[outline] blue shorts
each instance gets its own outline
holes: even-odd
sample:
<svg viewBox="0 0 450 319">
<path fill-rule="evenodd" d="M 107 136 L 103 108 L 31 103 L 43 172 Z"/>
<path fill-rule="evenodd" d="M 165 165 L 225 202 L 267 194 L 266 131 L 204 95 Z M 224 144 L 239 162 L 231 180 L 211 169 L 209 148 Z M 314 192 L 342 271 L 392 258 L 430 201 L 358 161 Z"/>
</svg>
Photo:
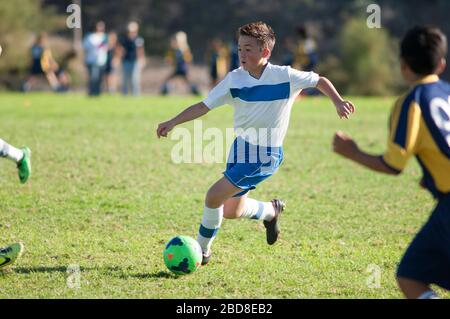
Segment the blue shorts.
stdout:
<svg viewBox="0 0 450 319">
<path fill-rule="evenodd" d="M 238 137 L 234 142 L 231 148 L 227 163 L 226 170 L 223 174 L 235 186 L 243 190 L 243 191 L 233 196 L 234 197 L 239 197 L 244 195 L 257 187 L 255 186 L 274 174 L 283 161 L 283 151 L 282 147 L 269 147 L 254 145 L 249 143 Z"/>
<path fill-rule="evenodd" d="M 428 221 L 423 227 L 412 242 L 406 252 L 401 261 L 397 271 L 397 276 L 414 280 L 429 284 L 435 284 L 445 289 L 450 290 L 450 194 L 440 199 L 436 207 Z"/>
</svg>

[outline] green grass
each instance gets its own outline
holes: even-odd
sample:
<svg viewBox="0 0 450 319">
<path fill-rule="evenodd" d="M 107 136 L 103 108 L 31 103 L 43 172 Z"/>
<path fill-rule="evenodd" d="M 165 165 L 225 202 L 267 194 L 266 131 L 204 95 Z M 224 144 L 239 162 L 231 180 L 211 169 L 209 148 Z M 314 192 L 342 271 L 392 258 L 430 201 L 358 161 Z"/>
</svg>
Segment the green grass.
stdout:
<svg viewBox="0 0 450 319">
<path fill-rule="evenodd" d="M 181 234 L 195 237 L 201 220 L 204 196 L 209 187 L 221 176 L 225 164 L 175 164 L 170 160 L 171 149 L 178 141 L 156 138 L 155 129 L 158 123 L 171 117 L 196 100 L 190 97 L 143 97 L 138 99 L 115 97 L 89 99 L 81 95 L 30 94 L 26 95 L 2 94 L 0 110 L 1 118 L 0 137 L 16 146 L 28 145 L 33 151 L 33 176 L 27 185 L 19 185 L 15 165 L 6 160 L 0 160 L 0 217 L 1 246 L 21 239 L 26 247 L 26 252 L 14 267 L 0 273 L 0 299 L 7 298 L 401 298 L 395 283 L 395 268 L 405 249 L 434 206 L 432 197 L 418 187 L 420 169 L 414 160 L 399 179 L 375 174 L 340 158 L 331 152 L 331 140 L 335 130 L 340 129 L 352 134 L 363 148 L 374 153 L 381 153 L 385 148 L 387 118 L 393 98 L 353 98 L 359 112 L 349 121 L 339 120 L 330 102 L 323 98 L 305 99 L 295 105 L 285 143 L 285 160 L 278 173 L 251 193 L 253 198 L 267 201 L 275 197 L 285 198 L 288 207 L 281 221 L 282 236 L 273 248 L 266 245 L 264 228 L 261 223 L 247 220 L 225 220 L 214 245 L 214 254 L 211 264 L 192 275 L 178 278 L 167 272 L 162 259 L 163 244 L 174 235 Z M 232 128 L 232 109 L 224 107 L 205 115 L 203 127 Z M 381 268 L 381 287 L 377 289 L 367 287 L 366 281 L 370 274 L 366 270 L 371 263 Z M 73 264 L 81 266 L 80 289 L 69 289 L 67 267 Z M 193 129 L 190 122 L 182 126 Z"/>
</svg>

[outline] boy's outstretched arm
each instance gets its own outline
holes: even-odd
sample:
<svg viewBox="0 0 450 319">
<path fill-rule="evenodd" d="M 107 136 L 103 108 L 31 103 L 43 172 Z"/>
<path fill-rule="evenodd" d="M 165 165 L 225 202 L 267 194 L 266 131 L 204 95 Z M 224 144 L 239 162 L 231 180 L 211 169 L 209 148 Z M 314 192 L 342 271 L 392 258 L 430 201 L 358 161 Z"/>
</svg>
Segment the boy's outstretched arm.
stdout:
<svg viewBox="0 0 450 319">
<path fill-rule="evenodd" d="M 333 85 L 328 79 L 324 77 L 320 77 L 316 87 L 324 94 L 330 98 L 333 102 L 336 108 L 336 110 L 340 118 L 344 118 L 348 119 L 350 114 L 355 112 L 355 108 L 352 102 L 343 100 L 342 98 Z"/>
<path fill-rule="evenodd" d="M 361 151 L 351 137 L 348 136 L 341 132 L 336 132 L 333 142 L 333 151 L 344 157 L 354 161 L 370 169 L 375 171 L 392 175 L 397 175 L 401 172 L 395 170 L 387 165 L 382 159 L 382 156 L 371 155 Z"/>
<path fill-rule="evenodd" d="M 209 112 L 210 109 L 202 102 L 200 102 L 191 106 L 187 108 L 175 117 L 168 121 L 159 124 L 156 132 L 159 139 L 162 136 L 167 138 L 167 135 L 175 126 L 195 119 L 200 117 Z"/>
</svg>

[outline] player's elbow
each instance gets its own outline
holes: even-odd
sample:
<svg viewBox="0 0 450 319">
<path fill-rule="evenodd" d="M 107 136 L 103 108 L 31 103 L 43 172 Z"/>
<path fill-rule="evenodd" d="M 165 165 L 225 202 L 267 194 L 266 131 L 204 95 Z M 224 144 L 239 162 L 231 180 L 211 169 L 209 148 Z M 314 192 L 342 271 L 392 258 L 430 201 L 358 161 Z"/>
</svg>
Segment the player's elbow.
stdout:
<svg viewBox="0 0 450 319">
<path fill-rule="evenodd" d="M 401 174 L 402 172 L 402 170 L 400 170 L 390 165 L 384 160 L 383 156 L 379 156 L 378 164 L 379 168 L 379 171 L 390 175 L 397 176 Z"/>
<path fill-rule="evenodd" d="M 388 174 L 393 176 L 397 176 L 401 174 L 403 172 L 401 171 L 394 170 L 391 168 L 387 168 L 384 172 Z"/>
<path fill-rule="evenodd" d="M 386 163 L 381 159 L 381 164 L 380 170 L 385 173 L 390 175 L 397 176 L 401 174 L 402 172 L 402 171 L 395 168 L 391 166 Z"/>
</svg>

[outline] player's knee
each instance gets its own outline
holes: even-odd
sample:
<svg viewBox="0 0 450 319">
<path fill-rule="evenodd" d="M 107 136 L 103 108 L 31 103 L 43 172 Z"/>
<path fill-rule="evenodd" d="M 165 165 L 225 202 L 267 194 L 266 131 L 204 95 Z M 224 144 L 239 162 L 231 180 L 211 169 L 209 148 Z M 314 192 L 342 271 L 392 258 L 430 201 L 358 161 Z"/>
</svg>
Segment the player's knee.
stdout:
<svg viewBox="0 0 450 319">
<path fill-rule="evenodd" d="M 406 298 L 411 299 L 415 299 L 422 295 L 425 292 L 430 290 L 430 286 L 428 284 L 418 281 L 403 277 L 397 276 L 396 278 L 398 286 L 404 294 Z"/>
<path fill-rule="evenodd" d="M 223 201 L 211 188 L 207 193 L 205 200 L 205 203 L 206 207 L 213 208 L 217 208 L 223 205 Z"/>
<path fill-rule="evenodd" d="M 416 282 L 416 281 L 397 275 L 396 278 L 397 283 L 400 288 L 410 286 L 417 283 Z"/>
<path fill-rule="evenodd" d="M 397 284 L 399 288 L 402 292 L 406 298 L 409 298 L 410 293 L 409 288 L 410 288 L 407 281 L 405 281 L 405 279 L 401 277 L 397 276 L 396 278 Z"/>
</svg>

